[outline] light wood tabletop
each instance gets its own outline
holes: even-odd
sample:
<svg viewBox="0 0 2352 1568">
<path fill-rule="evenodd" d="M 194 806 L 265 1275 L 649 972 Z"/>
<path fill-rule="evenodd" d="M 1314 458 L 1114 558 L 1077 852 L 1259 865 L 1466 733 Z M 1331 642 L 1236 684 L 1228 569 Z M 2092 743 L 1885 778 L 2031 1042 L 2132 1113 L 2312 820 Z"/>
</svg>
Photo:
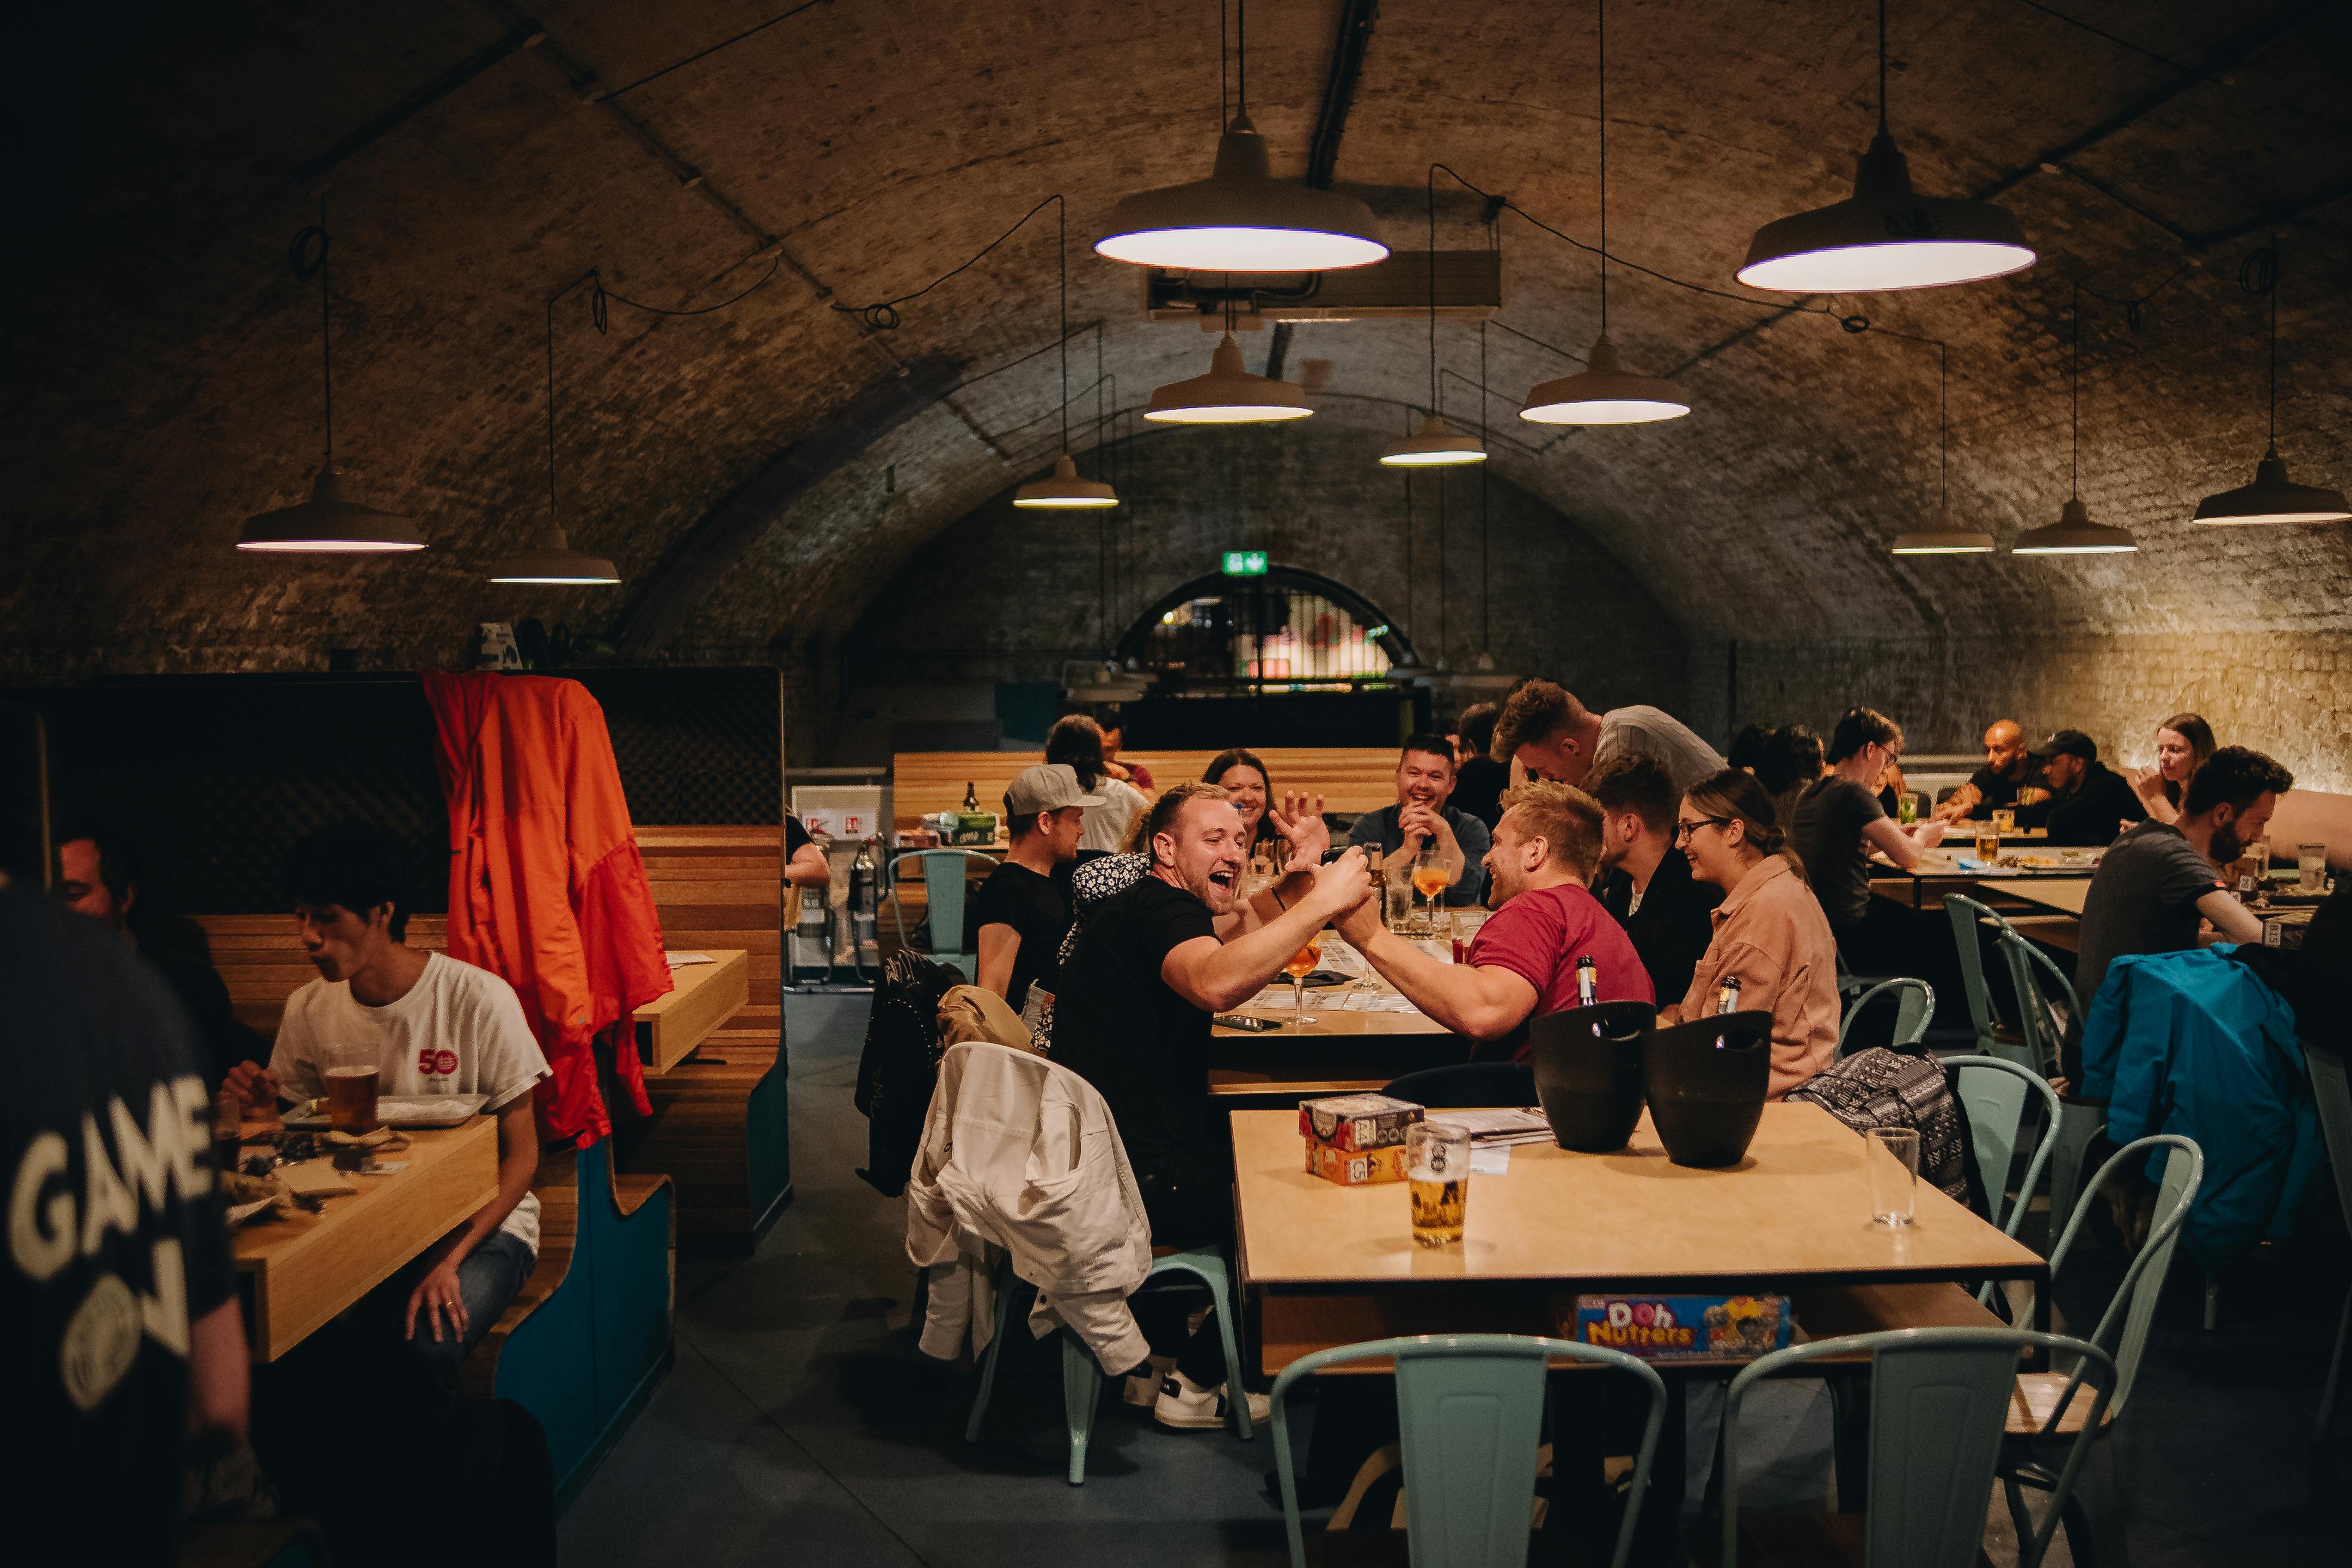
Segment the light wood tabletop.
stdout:
<svg viewBox="0 0 2352 1568">
<path fill-rule="evenodd" d="M 273 1362 L 463 1222 L 496 1194 L 498 1176 L 496 1122 L 478 1116 L 457 1129 L 409 1131 L 410 1147 L 382 1156 L 387 1161 L 406 1160 L 405 1169 L 387 1175 L 347 1177 L 356 1190 L 349 1195 L 329 1196 L 316 1215 L 289 1207 L 248 1222 L 231 1233 L 232 1261 L 249 1287 L 248 1327 L 254 1361 Z"/>
<path fill-rule="evenodd" d="M 1309 989 L 1305 999 L 1312 1024 L 1298 1026 L 1286 979 L 1279 979 L 1257 998 L 1232 1012 L 1268 1019 L 1280 1026 L 1262 1033 L 1213 1025 L 1210 1092 L 1215 1098 L 1297 1098 L 1378 1089 L 1407 1071 L 1467 1059 L 1467 1045 L 1418 1009 L 1368 1011 L 1343 1005 L 1374 995 L 1391 1003 L 1402 998 L 1374 974 L 1370 982 Z M 1327 933 L 1327 952 L 1350 974 L 1365 967 L 1344 944 Z"/>
<path fill-rule="evenodd" d="M 688 1056 L 708 1036 L 749 1003 L 750 963 L 747 950 L 698 949 L 713 962 L 678 965 L 671 970 L 675 989 L 636 1009 L 633 1016 L 641 1055 L 646 1072 L 663 1072 Z"/>
<path fill-rule="evenodd" d="M 2088 879 L 2031 878 L 2020 879 L 1984 879 L 1979 884 L 1983 890 L 2011 898 L 2077 917 L 2082 914 L 2089 886 Z"/>
<path fill-rule="evenodd" d="M 1917 1186 L 1915 1225 L 1896 1231 L 1871 1223 L 1864 1142 L 1820 1108 L 1801 1102 L 1769 1104 L 1743 1164 L 1724 1172 L 1689 1169 L 1669 1163 L 1645 1114 L 1627 1151 L 1593 1156 L 1536 1144 L 1512 1149 L 1508 1174 L 1471 1177 L 1465 1242 L 1441 1249 L 1420 1248 L 1411 1238 L 1405 1183 L 1346 1189 L 1305 1173 L 1295 1114 L 1261 1110 L 1233 1112 L 1239 1228 L 1248 1279 L 1262 1287 L 1463 1281 L 1568 1280 L 1588 1289 L 1727 1281 L 1853 1283 L 2039 1277 L 2044 1260 L 1924 1182 Z"/>
</svg>

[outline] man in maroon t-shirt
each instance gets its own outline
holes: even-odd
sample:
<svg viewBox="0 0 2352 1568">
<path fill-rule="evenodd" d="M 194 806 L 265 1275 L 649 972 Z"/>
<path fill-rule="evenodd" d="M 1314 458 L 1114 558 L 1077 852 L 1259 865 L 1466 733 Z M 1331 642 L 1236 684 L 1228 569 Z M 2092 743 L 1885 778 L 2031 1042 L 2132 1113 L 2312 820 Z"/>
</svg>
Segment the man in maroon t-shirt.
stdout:
<svg viewBox="0 0 2352 1568">
<path fill-rule="evenodd" d="M 1427 1016 L 1476 1043 L 1473 1055 L 1488 1059 L 1524 1057 L 1528 1019 L 1577 1006 L 1576 963 L 1580 955 L 1594 959 L 1599 1000 L 1654 1002 L 1653 985 L 1626 932 L 1587 889 L 1601 854 L 1602 811 L 1595 800 L 1571 784 L 1535 780 L 1507 792 L 1486 865 L 1492 913 L 1460 965 L 1441 962 L 1384 929 L 1376 900 L 1369 900 L 1342 919 L 1339 929 L 1377 971 Z"/>
</svg>

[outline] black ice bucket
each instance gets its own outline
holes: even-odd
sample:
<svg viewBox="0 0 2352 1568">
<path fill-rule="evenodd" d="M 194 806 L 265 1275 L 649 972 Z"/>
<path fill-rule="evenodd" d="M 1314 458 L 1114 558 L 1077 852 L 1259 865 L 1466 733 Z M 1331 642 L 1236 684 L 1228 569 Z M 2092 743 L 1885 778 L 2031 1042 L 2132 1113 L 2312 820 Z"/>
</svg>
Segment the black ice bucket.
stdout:
<svg viewBox="0 0 2352 1568">
<path fill-rule="evenodd" d="M 1654 1126 L 1670 1159 L 1678 1165 L 1719 1169 L 1739 1163 L 1753 1138 L 1769 1088 L 1771 1015 L 1761 1010 L 1706 1017 L 1652 1032 L 1643 1040 L 1643 1079 Z"/>
<path fill-rule="evenodd" d="M 1559 1147 L 1579 1152 L 1607 1153 L 1625 1147 L 1640 1118 L 1644 1098 L 1643 1047 L 1655 1020 L 1654 1005 L 1622 1000 L 1536 1017 L 1529 1024 L 1529 1054 L 1538 1098 Z"/>
</svg>

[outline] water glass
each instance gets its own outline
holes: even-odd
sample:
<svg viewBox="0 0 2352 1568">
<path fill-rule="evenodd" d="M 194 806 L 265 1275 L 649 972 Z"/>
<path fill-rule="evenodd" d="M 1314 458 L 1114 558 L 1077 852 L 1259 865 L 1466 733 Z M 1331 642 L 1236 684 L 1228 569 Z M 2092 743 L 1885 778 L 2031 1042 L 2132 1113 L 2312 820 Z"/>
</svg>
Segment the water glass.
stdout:
<svg viewBox="0 0 2352 1568">
<path fill-rule="evenodd" d="M 1460 1243 L 1464 1236 L 1473 1140 L 1465 1130 L 1424 1121 L 1412 1124 L 1406 1131 L 1406 1157 L 1412 1240 L 1421 1247 L 1433 1248 Z"/>
<path fill-rule="evenodd" d="M 1993 829 L 1997 834 L 2010 835 L 2015 832 L 2015 808 L 2007 806 L 1994 808 L 1990 814 Z"/>
<path fill-rule="evenodd" d="M 1898 1228 L 1913 1224 L 1918 1159 L 1919 1135 L 1916 1130 L 1902 1128 L 1873 1128 L 1865 1133 L 1865 1161 L 1869 1177 L 1872 1221 L 1879 1225 Z"/>
<path fill-rule="evenodd" d="M 2326 878 L 2326 846 L 2323 843 L 2298 843 L 2297 847 L 2297 861 L 2300 890 L 2306 893 L 2316 893 L 2323 890 Z"/>
</svg>

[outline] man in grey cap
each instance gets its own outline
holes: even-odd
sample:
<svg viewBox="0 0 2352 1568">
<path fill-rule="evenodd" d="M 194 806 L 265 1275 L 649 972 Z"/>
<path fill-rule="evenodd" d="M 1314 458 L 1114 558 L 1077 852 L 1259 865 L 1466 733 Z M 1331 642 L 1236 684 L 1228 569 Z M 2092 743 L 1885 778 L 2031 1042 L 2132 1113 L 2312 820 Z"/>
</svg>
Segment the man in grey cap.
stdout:
<svg viewBox="0 0 2352 1568">
<path fill-rule="evenodd" d="M 1077 852 L 1085 807 L 1101 804 L 1102 797 L 1086 792 L 1070 764 L 1050 763 L 1029 767 L 1013 780 L 1003 800 L 1012 841 L 1009 854 L 984 882 L 972 910 L 978 952 L 976 984 L 999 993 L 1016 1012 L 1024 1007 L 1034 984 L 1050 994 L 1055 987 L 1057 952 L 1071 922 L 1070 871 Z"/>
<path fill-rule="evenodd" d="M 2027 749 L 2029 756 L 2042 766 L 2049 795 L 2044 800 L 2017 809 L 2021 826 L 2047 826 L 2051 847 L 2100 847 L 2111 843 L 2126 826 L 2146 817 L 2146 808 L 2126 780 L 2099 761 L 2095 742 L 2081 730 L 2061 729 Z"/>
</svg>

